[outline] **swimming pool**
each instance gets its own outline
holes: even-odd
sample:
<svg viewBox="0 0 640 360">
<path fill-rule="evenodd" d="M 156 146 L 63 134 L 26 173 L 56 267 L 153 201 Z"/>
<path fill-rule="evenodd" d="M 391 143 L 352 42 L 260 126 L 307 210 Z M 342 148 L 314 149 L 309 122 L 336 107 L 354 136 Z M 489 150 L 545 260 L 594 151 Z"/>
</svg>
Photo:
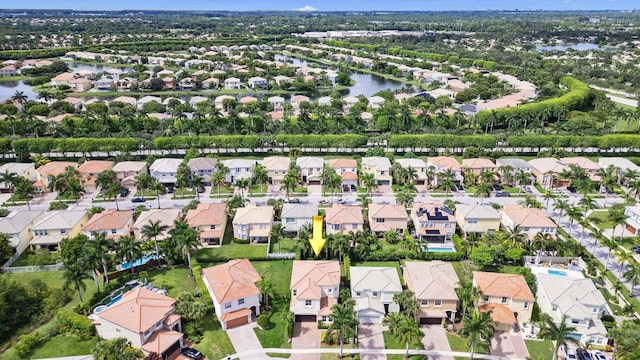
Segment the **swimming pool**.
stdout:
<svg viewBox="0 0 640 360">
<path fill-rule="evenodd" d="M 136 267 L 144 264 L 151 260 L 157 259 L 155 254 L 149 254 L 151 255 L 146 255 L 139 259 L 133 262 L 133 266 Z M 131 263 L 126 262 L 120 265 L 122 270 L 127 270 L 131 268 L 132 267 Z"/>
<path fill-rule="evenodd" d="M 568 275 L 566 271 L 557 270 L 549 269 L 547 271 L 549 275 L 561 276 L 565 277 Z"/>
<path fill-rule="evenodd" d="M 440 247 L 430 247 L 426 245 L 422 245 L 422 251 L 425 252 L 456 252 L 456 250 L 455 248 L 450 246 Z"/>
<path fill-rule="evenodd" d="M 94 308 L 93 313 L 97 314 L 105 310 L 109 307 L 121 300 L 123 296 L 122 293 L 112 299 L 105 305 L 100 305 Z"/>
</svg>

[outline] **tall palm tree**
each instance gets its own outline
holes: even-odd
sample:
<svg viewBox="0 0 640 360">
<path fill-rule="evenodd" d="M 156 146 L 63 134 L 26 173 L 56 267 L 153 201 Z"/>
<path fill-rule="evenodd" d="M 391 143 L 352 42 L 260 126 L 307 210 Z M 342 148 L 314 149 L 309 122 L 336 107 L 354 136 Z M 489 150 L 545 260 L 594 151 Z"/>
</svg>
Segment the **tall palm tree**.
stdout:
<svg viewBox="0 0 640 360">
<path fill-rule="evenodd" d="M 401 327 L 403 321 L 408 318 L 401 313 L 395 312 L 389 312 L 384 318 L 382 324 L 387 327 L 391 334 L 396 334 Z"/>
<path fill-rule="evenodd" d="M 330 326 L 326 331 L 329 337 L 335 334 L 339 340 L 340 346 L 340 350 L 339 357 L 342 358 L 345 338 L 350 338 L 355 336 L 355 332 L 358 322 L 355 310 L 351 307 L 347 306 L 346 307 L 340 304 L 334 304 L 331 309 L 331 317 L 333 321 Z"/>
<path fill-rule="evenodd" d="M 410 290 L 406 289 L 401 292 L 394 294 L 393 299 L 399 306 L 402 313 L 406 316 L 410 318 L 414 318 L 417 316 L 419 309 L 419 305 L 415 297 L 415 294 Z"/>
<path fill-rule="evenodd" d="M 582 212 L 578 207 L 574 206 L 570 206 L 568 210 L 567 209 L 567 214 L 570 218 L 569 229 L 570 232 L 573 228 L 573 225 L 574 221 L 579 220 L 585 215 Z"/>
<path fill-rule="evenodd" d="M 116 253 L 118 257 L 121 261 L 125 261 L 125 260 L 131 264 L 131 270 L 132 274 L 135 274 L 135 267 L 133 266 L 135 261 L 142 257 L 142 253 L 141 244 L 135 240 L 133 236 L 127 235 L 121 237 L 118 242 L 116 248 Z"/>
<path fill-rule="evenodd" d="M 13 197 L 14 189 L 15 185 L 18 180 L 18 178 L 17 173 L 13 172 L 5 171 L 4 173 L 0 174 L 0 181 L 5 183 L 5 184 L 9 189 L 12 201 L 12 205 L 15 205 L 15 198 Z"/>
<path fill-rule="evenodd" d="M 545 190 L 543 193 L 543 198 L 546 202 L 545 210 L 548 212 L 549 210 L 549 204 L 550 200 L 554 200 L 556 197 L 555 193 L 549 190 Z"/>
<path fill-rule="evenodd" d="M 226 176 L 226 174 L 221 171 L 216 171 L 212 176 L 211 182 L 217 186 L 218 196 L 219 198 L 220 196 L 220 185 L 224 183 Z"/>
<path fill-rule="evenodd" d="M 475 348 L 478 342 L 488 342 L 493 335 L 494 331 L 493 327 L 491 325 L 492 321 L 490 312 L 480 312 L 476 310 L 475 311 L 467 313 L 460 331 L 460 335 L 468 338 L 471 352 L 470 359 L 473 359 Z"/>
<path fill-rule="evenodd" d="M 522 184 L 529 184 L 531 181 L 531 174 L 521 169 L 517 171 L 514 177 L 516 184 L 517 188 L 518 187 Z M 521 188 L 519 188 L 519 193 L 521 190 Z"/>
<path fill-rule="evenodd" d="M 17 196 L 21 199 L 25 199 L 29 212 L 30 210 L 30 201 L 33 196 L 35 189 L 31 181 L 23 177 L 19 176 L 14 190 Z"/>
<path fill-rule="evenodd" d="M 172 235 L 175 239 L 179 251 L 187 261 L 188 266 L 191 272 L 191 254 L 202 245 L 202 244 L 198 236 L 198 232 L 194 229 L 190 227 L 183 221 L 177 221 L 175 224 L 174 229 L 172 229 Z"/>
<path fill-rule="evenodd" d="M 91 246 L 100 258 L 102 265 L 103 271 L 103 275 L 107 283 L 109 282 L 108 275 L 108 263 L 110 259 L 109 252 L 113 249 L 114 245 L 114 241 L 106 238 L 106 233 L 93 233 L 93 240 L 89 241 L 90 246 Z"/>
<path fill-rule="evenodd" d="M 613 225 L 614 230 L 619 224 L 621 227 L 620 235 L 619 239 L 621 243 L 624 235 L 626 221 L 628 217 L 624 212 L 624 210 L 616 207 L 611 207 L 609 211 L 607 218 L 611 221 Z"/>
<path fill-rule="evenodd" d="M 361 173 L 359 177 L 360 179 L 361 184 L 367 189 L 367 195 L 371 196 L 372 189 L 374 189 L 377 187 L 377 183 L 373 174 L 371 173 Z"/>
<path fill-rule="evenodd" d="M 243 198 L 246 198 L 245 193 L 249 188 L 251 184 L 250 185 L 250 180 L 246 178 L 243 178 L 236 181 L 235 186 L 240 190 L 242 199 Z"/>
<path fill-rule="evenodd" d="M 84 195 L 86 191 L 84 187 L 80 182 L 80 181 L 76 176 L 70 178 L 65 189 L 64 194 L 71 194 L 75 201 L 76 205 L 78 205 L 79 198 L 84 196 Z"/>
<path fill-rule="evenodd" d="M 523 230 L 520 226 L 516 224 L 512 227 L 507 227 L 507 231 L 505 241 L 508 245 L 509 248 L 521 248 L 525 245 L 527 237 L 526 233 Z"/>
<path fill-rule="evenodd" d="M 409 347 L 411 343 L 415 343 L 420 342 L 423 337 L 424 337 L 424 333 L 420 329 L 419 325 L 414 319 L 406 318 L 401 324 L 395 335 L 401 343 L 405 343 L 405 358 L 409 360 Z"/>
<path fill-rule="evenodd" d="M 492 186 L 488 183 L 484 182 L 480 182 L 482 183 L 479 183 L 475 192 L 475 195 L 481 197 L 481 200 L 480 205 L 483 205 L 483 202 L 485 198 L 490 196 L 492 190 Z"/>
<path fill-rule="evenodd" d="M 559 211 L 556 222 L 558 224 L 560 224 L 560 219 L 562 218 L 563 214 L 567 212 L 571 206 L 567 200 L 561 199 L 557 199 L 555 200 L 554 201 L 554 205 L 553 209 Z"/>
<path fill-rule="evenodd" d="M 462 316 L 464 319 L 468 310 L 472 309 L 475 301 L 479 298 L 480 294 L 478 288 L 473 285 L 472 281 L 464 279 L 460 280 L 460 285 L 458 289 L 458 295 L 461 302 L 462 312 Z"/>
<path fill-rule="evenodd" d="M 268 182 L 269 177 L 267 172 L 263 165 L 259 164 L 255 164 L 252 169 L 253 178 L 253 182 L 260 185 L 261 193 L 262 194 L 264 194 L 264 184 Z"/>
<path fill-rule="evenodd" d="M 617 278 L 619 282 L 622 275 L 623 269 L 625 268 L 626 264 L 632 262 L 630 261 L 634 259 L 633 254 L 622 247 L 618 247 L 615 251 L 614 249 L 614 255 L 615 255 L 620 267 L 619 268 Z"/>
<path fill-rule="evenodd" d="M 282 223 L 277 223 L 272 226 L 272 228 L 270 232 L 271 244 L 272 244 L 277 241 L 278 247 L 278 252 L 282 251 L 281 250 L 281 244 L 282 240 L 286 237 L 287 234 L 285 229 Z"/>
<path fill-rule="evenodd" d="M 613 191 L 613 190 L 618 183 L 618 173 L 619 169 L 613 165 L 609 165 L 607 168 L 601 169 L 598 173 L 601 179 L 600 184 L 604 187 L 606 191 L 603 205 L 605 208 L 607 203 L 609 192 Z"/>
<path fill-rule="evenodd" d="M 445 189 L 445 199 L 448 199 L 449 192 L 450 192 L 456 189 L 455 183 L 452 177 L 446 177 L 440 182 L 440 186 L 444 191 Z"/>
<path fill-rule="evenodd" d="M 601 244 L 609 249 L 607 257 L 605 263 L 605 271 L 608 267 L 608 264 L 612 253 L 618 246 L 617 242 L 613 239 L 611 238 L 605 237 L 601 240 Z"/>
<path fill-rule="evenodd" d="M 563 317 L 560 324 L 556 324 L 551 317 L 547 315 L 544 317 L 540 331 L 539 336 L 544 339 L 553 341 L 555 345 L 553 356 L 552 360 L 556 360 L 558 351 L 561 347 L 564 348 L 570 343 L 578 345 L 579 341 L 572 337 L 573 332 L 576 330 L 575 327 L 569 326 L 566 322 L 566 317 Z"/>
<path fill-rule="evenodd" d="M 196 194 L 197 201 L 200 202 L 200 192 L 199 190 L 204 187 L 204 182 L 203 178 L 200 174 L 196 174 L 191 177 L 190 184 L 190 186 L 195 190 Z"/>
<path fill-rule="evenodd" d="M 160 258 L 158 242 L 156 237 L 161 234 L 167 230 L 169 226 L 162 224 L 160 220 L 152 221 L 154 220 L 149 220 L 148 224 L 143 225 L 141 229 L 141 233 L 144 239 L 149 241 L 153 241 L 154 245 L 155 245 L 156 259 L 158 262 L 158 269 L 160 265 Z"/>
<path fill-rule="evenodd" d="M 154 179 L 151 183 L 150 188 L 150 190 L 154 191 L 156 193 L 156 197 L 158 205 L 158 209 L 162 208 L 161 207 L 160 202 L 160 195 L 165 194 L 166 192 L 166 187 L 160 182 Z"/>
<path fill-rule="evenodd" d="M 340 187 L 342 183 L 341 177 L 334 171 L 335 172 L 329 172 L 329 174 L 325 181 L 324 180 L 323 185 L 329 189 L 330 189 L 331 193 L 331 201 L 332 203 L 336 192 Z"/>
<path fill-rule="evenodd" d="M 147 189 L 153 182 L 154 178 L 150 175 L 146 173 L 141 173 L 135 177 L 136 186 L 140 191 L 141 196 L 144 197 L 144 189 Z"/>
<path fill-rule="evenodd" d="M 592 196 L 586 195 L 585 195 L 578 201 L 578 205 L 582 206 L 584 209 L 584 211 L 585 217 L 589 211 L 595 209 L 597 206 L 596 202 Z"/>
<path fill-rule="evenodd" d="M 62 276 L 64 281 L 63 284 L 63 288 L 66 289 L 73 286 L 78 293 L 81 304 L 83 300 L 82 292 L 86 290 L 86 285 L 83 280 L 91 279 L 86 269 L 82 268 L 80 262 L 74 262 L 76 263 L 65 264 L 63 270 Z"/>
<path fill-rule="evenodd" d="M 640 284 L 640 267 L 633 264 L 632 263 L 628 270 L 624 273 L 624 280 L 631 283 L 631 289 L 630 293 L 633 297 L 635 286 L 636 286 Z"/>
<path fill-rule="evenodd" d="M 265 309 L 269 309 L 269 298 L 275 296 L 275 288 L 271 279 L 267 277 L 263 277 L 258 282 L 257 280 L 256 285 L 260 291 L 263 301 Z"/>
</svg>

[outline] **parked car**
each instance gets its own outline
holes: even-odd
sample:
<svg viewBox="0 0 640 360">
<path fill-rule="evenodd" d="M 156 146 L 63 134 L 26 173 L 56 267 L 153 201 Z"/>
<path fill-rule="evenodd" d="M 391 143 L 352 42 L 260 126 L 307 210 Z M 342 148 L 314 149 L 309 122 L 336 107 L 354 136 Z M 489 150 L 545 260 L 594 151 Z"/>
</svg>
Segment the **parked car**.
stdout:
<svg viewBox="0 0 640 360">
<path fill-rule="evenodd" d="M 174 192 L 174 188 L 173 186 L 169 186 L 167 187 L 166 188 L 166 192 L 170 194 Z"/>
<path fill-rule="evenodd" d="M 577 190 L 575 186 L 569 186 L 568 185 L 567 190 L 572 193 L 576 193 Z"/>
<path fill-rule="evenodd" d="M 300 203 L 300 198 L 290 198 L 286 201 L 289 203 Z"/>
<path fill-rule="evenodd" d="M 181 351 L 182 354 L 192 359 L 194 359 L 198 360 L 203 359 L 203 355 L 198 351 L 195 349 L 188 347 L 183 347 Z"/>
<path fill-rule="evenodd" d="M 510 194 L 507 192 L 499 191 L 501 192 L 497 192 L 495 196 L 498 197 L 510 197 Z"/>
<path fill-rule="evenodd" d="M 566 347 L 565 349 L 566 359 L 569 360 L 577 360 L 577 358 L 576 353 L 574 349 L 570 347 Z"/>
<path fill-rule="evenodd" d="M 197 190 L 198 193 L 203 193 L 205 192 L 205 188 L 203 187 L 198 187 Z"/>
<path fill-rule="evenodd" d="M 350 184 L 350 190 L 353 192 L 357 191 L 357 189 L 355 185 L 354 184 Z"/>
<path fill-rule="evenodd" d="M 640 246 L 638 245 L 634 246 L 631 249 L 631 251 L 636 252 L 634 253 L 640 254 Z"/>
<path fill-rule="evenodd" d="M 524 185 L 526 186 L 523 186 L 524 191 L 528 193 L 531 193 L 531 187 L 528 185 Z"/>
<path fill-rule="evenodd" d="M 590 354 L 587 350 L 580 348 L 576 350 L 577 359 L 580 360 L 593 360 L 592 356 Z"/>
<path fill-rule="evenodd" d="M 135 197 L 131 199 L 131 202 L 134 203 L 139 203 L 146 202 L 146 199 L 142 197 Z"/>
<path fill-rule="evenodd" d="M 464 187 L 460 184 L 457 184 L 456 187 L 458 191 L 464 191 Z"/>
<path fill-rule="evenodd" d="M 125 197 L 129 195 L 130 191 L 128 188 L 123 188 L 121 191 L 120 195 L 121 197 Z"/>
<path fill-rule="evenodd" d="M 609 360 L 607 356 L 601 351 L 597 350 L 591 352 L 591 354 L 594 360 Z"/>
</svg>

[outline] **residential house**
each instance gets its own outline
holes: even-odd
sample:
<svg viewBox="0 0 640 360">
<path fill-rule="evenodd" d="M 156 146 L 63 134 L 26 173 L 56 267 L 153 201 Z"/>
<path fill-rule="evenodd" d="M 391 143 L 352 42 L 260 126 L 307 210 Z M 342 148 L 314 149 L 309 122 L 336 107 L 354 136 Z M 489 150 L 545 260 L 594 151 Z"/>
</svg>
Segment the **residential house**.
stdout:
<svg viewBox="0 0 640 360">
<path fill-rule="evenodd" d="M 355 233 L 359 231 L 363 230 L 364 221 L 362 211 L 362 207 L 357 205 L 350 205 L 350 206 L 339 204 L 334 204 L 330 207 L 325 209 L 326 217 L 325 215 L 326 231 L 327 235 L 330 235 L 339 233 L 348 234 L 351 232 Z"/>
<path fill-rule="evenodd" d="M 394 161 L 398 163 L 401 168 L 406 169 L 411 169 L 416 174 L 416 178 L 414 180 L 416 185 L 426 185 L 428 180 L 427 173 L 427 166 L 425 162 L 421 159 L 415 158 L 401 158 Z"/>
<path fill-rule="evenodd" d="M 321 185 L 322 181 L 322 177 L 324 168 L 324 162 L 323 158 L 319 157 L 298 157 L 296 160 L 296 166 L 300 168 L 301 176 L 301 180 L 303 184 L 314 185 Z"/>
<path fill-rule="evenodd" d="M 67 238 L 71 238 L 81 233 L 83 226 L 88 222 L 88 213 L 84 210 L 56 210 L 45 213 L 32 227 L 33 237 L 29 244 L 33 248 L 43 248 L 52 251 L 57 251 L 61 242 Z"/>
<path fill-rule="evenodd" d="M 252 179 L 253 175 L 253 166 L 258 163 L 256 160 L 244 159 L 230 159 L 221 161 L 224 166 L 228 169 L 225 180 L 226 183 L 230 183 L 234 184 L 240 179 Z"/>
<path fill-rule="evenodd" d="M 37 180 L 38 176 L 33 163 L 20 163 L 10 162 L 0 166 L 0 174 L 8 173 L 12 173 L 17 176 L 21 176 L 26 178 L 32 182 Z M 0 193 L 10 193 L 10 185 L 4 182 L 0 182 Z"/>
<path fill-rule="evenodd" d="M 570 165 L 574 165 L 584 170 L 591 180 L 596 181 L 601 181 L 600 177 L 598 174 L 602 167 L 597 163 L 585 157 L 565 157 L 560 159 L 562 161 L 569 166 Z"/>
<path fill-rule="evenodd" d="M 630 232 L 633 236 L 640 235 L 640 208 L 639 204 L 634 206 L 626 206 L 624 213 L 627 217 L 625 224 L 625 230 Z"/>
<path fill-rule="evenodd" d="M 217 171 L 217 167 L 218 161 L 216 158 L 206 157 L 199 157 L 190 159 L 187 164 L 191 172 L 191 176 L 200 175 L 204 183 L 210 185 L 213 174 Z"/>
<path fill-rule="evenodd" d="M 523 275 L 515 274 L 506 274 L 474 271 L 473 274 L 473 286 L 479 289 L 480 297 L 477 305 L 478 311 L 485 312 L 491 311 L 491 317 L 495 330 L 500 331 L 509 331 L 513 330 L 516 324 L 524 324 L 530 322 L 533 305 L 535 299 Z"/>
<path fill-rule="evenodd" d="M 267 79 L 260 77 L 252 77 L 248 79 L 248 84 L 251 88 L 256 89 L 266 89 L 268 85 L 268 83 Z"/>
<path fill-rule="evenodd" d="M 527 235 L 531 242 L 537 233 L 547 233 L 556 236 L 557 224 L 551 220 L 543 209 L 530 208 L 526 208 L 518 204 L 505 204 L 501 212 L 501 224 L 507 229 L 513 230 L 516 225 L 519 226 L 520 230 Z"/>
<path fill-rule="evenodd" d="M 290 307 L 290 311 L 294 313 L 294 322 L 314 322 L 321 321 L 325 323 L 332 321 L 330 317 L 332 305 L 337 304 L 340 290 L 340 266 L 338 261 L 295 260 L 293 263 L 290 286 L 291 294 Z"/>
<path fill-rule="evenodd" d="M 357 174 L 357 161 L 354 159 L 340 158 L 335 159 L 330 159 L 328 162 L 328 166 L 336 171 L 336 173 L 342 178 L 342 183 L 343 189 L 346 185 L 347 191 L 353 185 L 354 189 L 357 184 L 358 177 Z"/>
<path fill-rule="evenodd" d="M 168 185 L 174 185 L 177 180 L 176 176 L 178 169 L 179 165 L 182 163 L 183 159 L 167 158 L 161 158 L 154 161 L 150 168 L 150 175 L 163 184 Z"/>
<path fill-rule="evenodd" d="M 218 88 L 220 80 L 217 78 L 212 77 L 202 81 L 202 88 L 205 89 L 214 89 Z"/>
<path fill-rule="evenodd" d="M 355 310 L 360 324 L 381 324 L 386 314 L 399 311 L 399 306 L 393 299 L 394 295 L 402 292 L 402 287 L 398 273 L 398 270 L 394 267 L 356 267 L 352 266 L 349 268 L 351 280 L 351 295 L 355 302 Z"/>
<path fill-rule="evenodd" d="M 109 91 L 113 89 L 115 87 L 115 83 L 113 79 L 105 77 L 104 77 L 97 80 L 96 80 L 94 84 L 96 89 L 99 91 Z"/>
<path fill-rule="evenodd" d="M 190 77 L 188 77 L 181 79 L 178 83 L 178 88 L 183 91 L 190 91 L 195 89 L 196 87 L 196 83 L 194 79 Z"/>
<path fill-rule="evenodd" d="M 284 107 L 285 100 L 283 97 L 279 96 L 272 96 L 267 99 L 267 100 L 272 106 L 274 111 L 282 111 Z"/>
<path fill-rule="evenodd" d="M 433 243 L 443 243 L 450 240 L 456 229 L 456 220 L 450 209 L 442 203 L 438 202 L 425 202 L 414 204 L 411 213 L 411 217 L 413 221 L 416 234 L 418 240 Z"/>
<path fill-rule="evenodd" d="M 542 272 L 536 273 L 537 281 L 537 294 L 536 298 L 541 312 L 549 315 L 558 326 L 565 318 L 568 325 L 575 328 L 573 334 L 580 335 L 580 343 L 601 346 L 605 346 L 608 341 L 607 331 L 602 322 L 601 317 L 609 314 L 607 303 L 601 291 L 596 288 L 592 279 L 586 279 L 581 276 L 577 277 L 571 276 L 560 276 Z"/>
<path fill-rule="evenodd" d="M 385 232 L 394 230 L 398 232 L 399 236 L 403 236 L 408 224 L 409 218 L 406 210 L 403 205 L 396 204 L 370 203 L 368 210 L 368 218 L 370 230 L 377 235 L 381 235 Z"/>
<path fill-rule="evenodd" d="M 194 209 L 188 211 L 186 215 L 185 220 L 189 226 L 199 231 L 199 237 L 204 246 L 218 246 L 222 244 L 227 224 L 227 203 L 213 203 L 205 204 L 201 203 Z"/>
<path fill-rule="evenodd" d="M 57 176 L 65 172 L 67 167 L 77 168 L 77 163 L 73 162 L 61 161 L 52 161 L 41 166 L 36 169 L 37 180 L 34 184 L 36 194 L 41 194 L 48 191 L 49 177 L 52 176 Z"/>
<path fill-rule="evenodd" d="M 278 75 L 273 78 L 277 85 L 282 87 L 292 82 L 293 80 L 292 78 L 282 75 Z"/>
<path fill-rule="evenodd" d="M 231 77 L 233 78 L 224 79 L 224 86 L 226 90 L 240 90 L 242 85 L 240 79 Z"/>
<path fill-rule="evenodd" d="M 312 224 L 313 216 L 318 215 L 318 204 L 304 204 L 286 203 L 282 205 L 281 216 L 281 223 L 285 230 L 293 236 L 296 236 L 304 224 Z"/>
<path fill-rule="evenodd" d="M 85 92 L 90 90 L 93 86 L 93 82 L 90 80 L 86 78 L 81 77 L 77 77 L 73 79 L 68 81 L 68 84 L 73 92 Z"/>
<path fill-rule="evenodd" d="M 94 214 L 82 229 L 83 234 L 91 239 L 94 238 L 94 234 L 105 234 L 107 239 L 118 241 L 123 236 L 128 236 L 132 234 L 132 230 L 134 223 L 134 210 L 129 210 L 117 211 L 113 209 L 107 209 L 102 212 Z"/>
<path fill-rule="evenodd" d="M 502 159 L 496 159 L 496 169 L 501 178 L 504 181 L 506 175 L 504 169 L 509 167 L 511 170 L 511 176 L 516 176 L 514 175 L 521 171 L 530 174 L 531 172 L 531 165 L 526 161 L 522 159 L 516 158 L 506 158 Z"/>
<path fill-rule="evenodd" d="M 99 160 L 90 160 L 85 162 L 78 167 L 79 177 L 84 187 L 87 192 L 94 192 L 97 190 L 96 181 L 99 174 L 107 170 L 111 170 L 114 165 L 113 161 Z"/>
<path fill-rule="evenodd" d="M 379 96 L 373 96 L 368 99 L 370 108 L 373 109 L 378 109 L 383 105 L 386 100 L 383 98 Z"/>
<path fill-rule="evenodd" d="M 306 96 L 302 95 L 296 95 L 292 97 L 291 96 L 290 102 L 292 106 L 294 109 L 298 109 L 303 102 L 309 103 L 310 102 L 310 98 Z"/>
<path fill-rule="evenodd" d="M 403 271 L 403 277 L 408 289 L 414 293 L 419 305 L 418 313 L 417 317 L 420 324 L 441 324 L 443 320 L 447 319 L 453 321 L 458 308 L 458 297 L 456 291 L 459 286 L 459 279 L 451 263 L 438 260 L 431 261 L 408 261 L 404 262 Z"/>
<path fill-rule="evenodd" d="M 144 240 L 144 235 L 142 234 L 142 230 L 145 225 L 149 225 L 150 223 L 159 221 L 161 225 L 166 226 L 166 229 L 157 236 L 155 240 L 160 241 L 169 237 L 169 232 L 173 227 L 175 222 L 181 218 L 181 209 L 152 209 L 141 212 L 138 218 L 135 222 L 132 229 L 136 240 L 140 241 Z"/>
<path fill-rule="evenodd" d="M 455 215 L 456 221 L 464 236 L 471 234 L 481 235 L 490 232 L 494 232 L 500 229 L 500 225 L 501 217 L 498 211 L 491 206 L 487 205 L 477 205 L 457 204 L 456 206 Z"/>
<path fill-rule="evenodd" d="M 274 213 L 274 206 L 257 206 L 254 204 L 250 204 L 247 206 L 236 209 L 236 213 L 232 221 L 233 227 L 233 234 L 235 238 L 244 240 L 249 239 L 252 244 L 261 243 L 266 243 L 269 241 L 271 232 Z"/>
<path fill-rule="evenodd" d="M 21 210 L 17 211 L 13 211 L 5 217 L 0 218 L 0 230 L 8 236 L 11 247 L 14 248 L 18 255 L 23 253 L 27 248 L 34 235 L 32 231 L 32 227 L 40 218 L 45 213 L 41 210 L 33 210 L 29 211 L 25 210 Z"/>
<path fill-rule="evenodd" d="M 260 314 L 260 290 L 255 284 L 262 279 L 248 259 L 235 259 L 223 264 L 206 268 L 202 270 L 202 277 L 205 285 L 208 291 L 211 296 L 216 314 L 224 330 L 247 324 Z"/>
<path fill-rule="evenodd" d="M 548 157 L 546 158 L 538 158 L 530 160 L 529 163 L 531 166 L 531 173 L 538 184 L 542 185 L 545 189 L 552 188 L 558 188 L 570 185 L 571 179 L 567 179 L 561 178 L 561 173 L 568 169 L 568 164 L 561 160 L 554 158 Z"/>
<path fill-rule="evenodd" d="M 435 168 L 435 172 L 436 174 L 433 180 L 433 186 L 435 187 L 439 186 L 443 178 L 443 174 L 449 173 L 453 175 L 453 180 L 455 184 L 462 184 L 464 181 L 464 177 L 462 173 L 462 168 L 460 164 L 454 157 L 440 156 L 436 157 L 429 157 L 427 160 L 427 168 L 431 167 Z"/>
<path fill-rule="evenodd" d="M 1 68 L 0 69 L 0 77 L 6 77 L 15 76 L 17 75 L 17 71 L 16 67 L 11 65 L 8 65 Z"/>
<path fill-rule="evenodd" d="M 291 163 L 291 159 L 287 157 L 277 156 L 271 156 L 263 159 L 262 164 L 266 171 L 268 176 L 268 183 L 272 185 L 280 186 L 282 183 L 290 167 Z"/>
<path fill-rule="evenodd" d="M 387 157 L 377 157 L 363 157 L 361 160 L 361 169 L 362 173 L 368 173 L 373 174 L 376 181 L 377 185 L 392 185 L 391 163 Z"/>
<path fill-rule="evenodd" d="M 136 186 L 137 180 L 137 176 L 141 174 L 148 174 L 147 163 L 143 161 L 123 161 L 115 164 L 112 170 L 115 172 L 117 178 L 120 182 L 122 186 L 128 187 L 132 188 Z"/>
<path fill-rule="evenodd" d="M 478 176 L 484 172 L 488 171 L 495 172 L 496 166 L 490 159 L 482 158 L 470 158 L 466 159 L 463 159 L 462 164 L 462 168 L 465 172 L 467 171 L 471 174 Z M 464 176 L 468 175 L 466 172 Z"/>
<path fill-rule="evenodd" d="M 606 168 L 612 165 L 620 169 L 618 172 L 619 176 L 629 170 L 640 172 L 640 167 L 635 164 L 629 160 L 625 158 L 617 157 L 600 157 L 598 161 L 598 165 L 602 168 Z"/>
<path fill-rule="evenodd" d="M 163 294 L 158 293 L 141 286 L 139 286 L 123 294 L 121 299 L 111 305 L 107 306 L 91 315 L 98 335 L 104 339 L 125 338 L 133 347 L 141 349 L 147 355 L 154 352 L 160 355 L 163 359 L 180 349 L 183 345 L 183 336 L 181 326 L 181 316 L 175 313 L 176 307 L 176 300 Z"/>
<path fill-rule="evenodd" d="M 50 81 L 51 87 L 56 88 L 59 86 L 63 85 L 70 86 L 69 82 L 75 79 L 77 75 L 69 72 L 65 72 L 53 77 Z"/>
</svg>

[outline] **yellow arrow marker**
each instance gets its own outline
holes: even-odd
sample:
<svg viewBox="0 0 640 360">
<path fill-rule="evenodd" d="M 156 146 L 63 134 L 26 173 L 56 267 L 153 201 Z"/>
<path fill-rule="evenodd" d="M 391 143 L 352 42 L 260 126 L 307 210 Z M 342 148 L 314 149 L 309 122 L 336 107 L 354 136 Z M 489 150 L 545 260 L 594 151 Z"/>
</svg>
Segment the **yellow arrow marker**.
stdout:
<svg viewBox="0 0 640 360">
<path fill-rule="evenodd" d="M 323 216 L 313 216 L 313 236 L 309 240 L 312 248 L 316 256 L 318 256 L 322 250 L 326 242 L 326 239 L 322 237 L 323 221 Z"/>
</svg>

